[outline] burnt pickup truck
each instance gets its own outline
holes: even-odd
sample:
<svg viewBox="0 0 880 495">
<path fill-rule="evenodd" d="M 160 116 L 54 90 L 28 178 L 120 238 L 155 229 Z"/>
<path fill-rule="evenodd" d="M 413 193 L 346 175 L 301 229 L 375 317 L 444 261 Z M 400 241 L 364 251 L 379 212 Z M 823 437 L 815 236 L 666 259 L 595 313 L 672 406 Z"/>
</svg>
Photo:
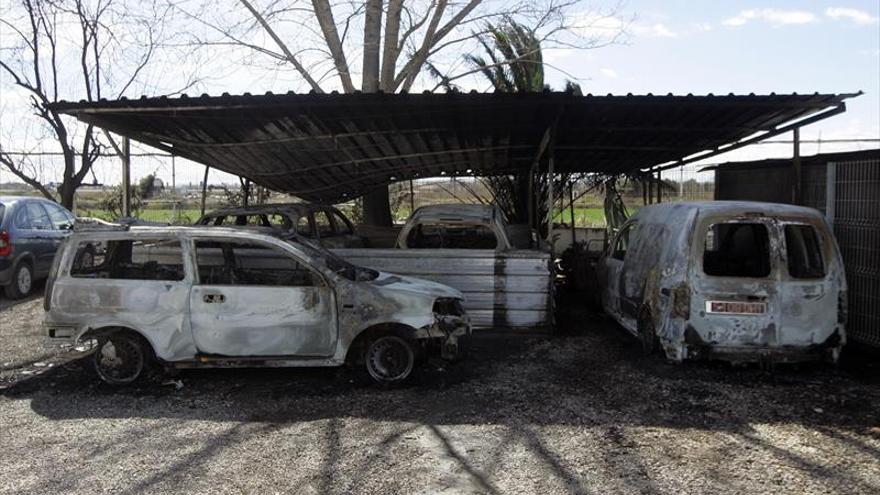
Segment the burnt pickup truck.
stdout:
<svg viewBox="0 0 880 495">
<path fill-rule="evenodd" d="M 396 247 L 392 249 L 334 249 L 333 252 L 355 264 L 381 271 L 388 271 L 440 283 L 461 291 L 465 297 L 464 306 L 475 329 L 549 330 L 553 323 L 553 274 L 550 250 L 529 247 L 536 243 L 528 228 L 508 225 L 498 208 L 490 205 L 464 204 L 423 206 L 414 211 L 398 234 Z"/>
</svg>

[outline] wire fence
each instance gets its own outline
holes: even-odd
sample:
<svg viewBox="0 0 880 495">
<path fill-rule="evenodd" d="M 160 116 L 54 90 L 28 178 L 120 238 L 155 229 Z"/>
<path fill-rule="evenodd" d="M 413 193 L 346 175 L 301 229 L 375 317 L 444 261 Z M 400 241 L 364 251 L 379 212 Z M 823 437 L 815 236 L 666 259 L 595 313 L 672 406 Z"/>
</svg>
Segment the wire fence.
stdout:
<svg viewBox="0 0 880 495">
<path fill-rule="evenodd" d="M 131 162 L 131 183 L 136 189 L 133 193 L 132 216 L 150 222 L 178 224 L 190 224 L 202 215 L 202 192 L 205 167 L 201 164 L 159 153 L 134 150 Z M 485 181 L 475 177 L 441 177 L 394 183 L 389 187 L 392 216 L 396 222 L 404 222 L 414 208 L 430 204 L 451 203 L 491 203 L 493 196 Z M 76 215 L 113 220 L 121 216 L 121 168 L 117 157 L 102 157 L 95 164 L 85 183 L 78 190 L 75 197 Z M 570 225 L 573 216 L 575 227 L 604 227 L 604 191 L 593 187 L 593 181 L 585 180 L 573 184 L 573 205 L 566 198 L 555 205 L 555 221 Z M 714 172 L 700 172 L 697 164 L 662 172 L 661 201 L 708 200 L 714 198 Z M 242 202 L 241 183 L 238 177 L 211 168 L 208 178 L 204 206 L 206 211 Z M 31 157 L 33 173 L 53 190 L 55 177 L 42 172 L 63 170 L 61 157 L 50 154 L 37 154 Z M 643 184 L 639 181 L 622 181 L 617 187 L 630 215 L 644 204 Z M 35 190 L 15 180 L 7 170 L 0 170 L 0 195 L 38 194 Z M 355 200 L 338 206 L 357 221 L 359 217 L 359 202 Z M 298 201 L 294 196 L 272 192 L 264 197 L 269 202 L 283 202 Z M 651 200 L 656 202 L 656 191 Z"/>
</svg>

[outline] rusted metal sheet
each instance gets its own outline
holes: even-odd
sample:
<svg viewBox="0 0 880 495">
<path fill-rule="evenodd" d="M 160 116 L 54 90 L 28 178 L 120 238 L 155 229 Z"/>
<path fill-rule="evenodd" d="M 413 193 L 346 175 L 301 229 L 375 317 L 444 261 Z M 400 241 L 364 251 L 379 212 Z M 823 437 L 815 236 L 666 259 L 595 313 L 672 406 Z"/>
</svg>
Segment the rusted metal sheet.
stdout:
<svg viewBox="0 0 880 495">
<path fill-rule="evenodd" d="M 483 94 L 450 92 L 419 94 L 303 94 L 141 98 L 134 100 L 55 103 L 53 110 L 209 166 L 310 201 L 339 203 L 391 182 L 442 175 L 489 175 L 528 171 L 547 128 L 555 124 L 554 170 L 558 173 L 579 172 L 623 173 L 654 165 L 675 163 L 698 154 L 704 158 L 720 149 L 755 137 L 756 133 L 771 135 L 793 122 L 828 117 L 842 110 L 846 99 L 857 95 L 648 95 L 606 96 L 548 92 Z"/>
<path fill-rule="evenodd" d="M 461 291 L 465 297 L 464 306 L 470 317 L 475 328 L 545 329 L 552 325 L 552 282 L 549 253 L 530 250 L 496 251 L 488 250 L 449 249 L 341 249 L 332 251 L 355 264 L 382 271 L 386 271 L 441 283 Z"/>
</svg>

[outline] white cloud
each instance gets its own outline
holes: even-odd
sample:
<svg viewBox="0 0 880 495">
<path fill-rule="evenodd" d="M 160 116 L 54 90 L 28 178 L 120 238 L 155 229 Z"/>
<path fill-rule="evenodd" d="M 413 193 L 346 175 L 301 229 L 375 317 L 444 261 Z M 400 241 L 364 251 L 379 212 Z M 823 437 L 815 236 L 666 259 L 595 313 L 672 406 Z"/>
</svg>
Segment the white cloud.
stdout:
<svg viewBox="0 0 880 495">
<path fill-rule="evenodd" d="M 817 16 L 811 12 L 790 10 L 783 10 L 768 8 L 766 9 L 755 9 L 743 10 L 736 16 L 722 21 L 722 24 L 729 26 L 741 26 L 751 21 L 758 20 L 770 23 L 777 26 L 784 25 L 810 24 L 818 20 Z"/>
<path fill-rule="evenodd" d="M 618 75 L 616 71 L 612 69 L 608 68 L 601 68 L 599 72 L 602 75 L 609 78 L 618 78 Z"/>
<path fill-rule="evenodd" d="M 637 24 L 632 25 L 632 31 L 637 35 L 652 37 L 665 37 L 669 38 L 678 36 L 677 34 L 661 23 L 658 23 L 648 26 Z"/>
<path fill-rule="evenodd" d="M 574 31 L 583 36 L 598 38 L 610 38 L 623 31 L 638 37 L 654 37 L 671 38 L 679 36 L 677 32 L 662 23 L 650 23 L 631 20 L 626 20 L 616 16 L 598 16 L 590 13 L 573 15 L 571 21 Z"/>
<path fill-rule="evenodd" d="M 702 22 L 704 23 L 692 23 L 691 25 L 694 30 L 698 32 L 707 32 L 712 30 L 713 26 L 709 23 L 708 23 Z"/>
<path fill-rule="evenodd" d="M 826 16 L 835 20 L 847 20 L 859 25 L 874 25 L 880 23 L 880 18 L 873 16 L 867 12 L 851 8 L 833 7 L 828 7 L 825 12 Z"/>
</svg>

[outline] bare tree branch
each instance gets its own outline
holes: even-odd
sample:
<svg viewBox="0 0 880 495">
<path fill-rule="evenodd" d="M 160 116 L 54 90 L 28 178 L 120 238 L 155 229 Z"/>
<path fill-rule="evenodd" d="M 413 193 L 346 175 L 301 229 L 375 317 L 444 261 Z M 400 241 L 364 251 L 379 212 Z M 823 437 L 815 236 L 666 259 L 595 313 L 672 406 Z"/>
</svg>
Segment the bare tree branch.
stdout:
<svg viewBox="0 0 880 495">
<path fill-rule="evenodd" d="M 248 0 L 239 0 L 249 11 L 278 46 L 285 55 L 287 61 L 291 63 L 297 71 L 307 82 L 316 93 L 323 93 L 323 90 L 317 82 L 312 77 L 302 64 L 293 54 L 264 18 L 251 4 Z"/>
<path fill-rule="evenodd" d="M 349 67 L 346 58 L 333 17 L 333 12 L 328 0 L 313 0 L 314 12 L 322 31 L 344 90 L 347 94 L 354 92 L 354 88 L 349 71 Z"/>
</svg>

